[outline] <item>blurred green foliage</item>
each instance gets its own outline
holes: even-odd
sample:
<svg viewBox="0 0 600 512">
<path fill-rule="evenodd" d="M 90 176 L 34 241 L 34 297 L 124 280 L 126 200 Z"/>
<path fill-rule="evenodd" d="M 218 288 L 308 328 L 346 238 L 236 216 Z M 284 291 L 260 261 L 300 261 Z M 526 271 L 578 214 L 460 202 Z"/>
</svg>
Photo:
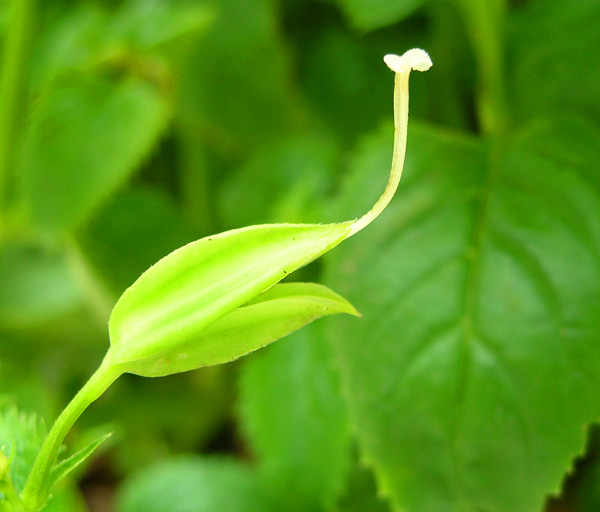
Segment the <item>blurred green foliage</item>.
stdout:
<svg viewBox="0 0 600 512">
<path fill-rule="evenodd" d="M 79 487 L 67 478 L 46 508 L 52 511 L 335 511 L 488 512 L 591 511 L 600 509 L 600 441 L 586 429 L 600 416 L 600 102 L 598 98 L 600 3 L 592 1 L 509 0 L 4 0 L 0 10 L 0 449 L 25 453 L 19 460 L 28 465 L 44 429 L 36 415 L 50 423 L 97 365 L 108 347 L 107 319 L 118 296 L 150 265 L 179 246 L 211 233 L 257 223 L 342 221 L 363 214 L 383 191 L 391 158 L 392 75 L 380 58 L 418 45 L 428 50 L 435 64 L 429 73 L 412 77 L 408 154 L 399 195 L 377 222 L 320 263 L 301 271 L 332 286 L 362 311 L 363 319 L 326 319 L 234 364 L 155 380 L 127 376 L 85 414 L 68 441 L 81 449 L 107 429 L 117 434 L 95 464 L 78 468 Z M 21 486 L 27 468 L 13 466 L 13 480 Z M 108 506 L 98 490 L 109 489 Z"/>
</svg>

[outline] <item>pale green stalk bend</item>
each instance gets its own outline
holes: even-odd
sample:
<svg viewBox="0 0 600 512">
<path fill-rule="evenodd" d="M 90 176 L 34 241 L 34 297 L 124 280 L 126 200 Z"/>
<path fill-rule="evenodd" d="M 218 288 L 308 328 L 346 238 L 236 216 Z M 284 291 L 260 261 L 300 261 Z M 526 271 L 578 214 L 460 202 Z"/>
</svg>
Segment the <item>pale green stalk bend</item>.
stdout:
<svg viewBox="0 0 600 512">
<path fill-rule="evenodd" d="M 424 50 L 412 49 L 401 56 L 387 55 L 384 60 L 395 73 L 394 112 L 395 135 L 392 164 L 389 181 L 385 191 L 370 211 L 357 220 L 335 224 L 284 224 L 253 226 L 205 238 L 184 246 L 161 260 L 142 275 L 121 297 L 113 309 L 109 323 L 111 346 L 101 366 L 58 418 L 46 438 L 27 481 L 23 496 L 26 512 L 36 512 L 44 505 L 50 489 L 50 475 L 63 440 L 79 416 L 124 372 L 155 377 L 233 360 L 261 347 L 321 316 L 339 313 L 358 314 L 347 301 L 327 288 L 309 283 L 290 285 L 277 284 L 291 272 L 309 263 L 368 225 L 384 210 L 397 189 L 403 169 L 407 137 L 408 111 L 408 80 L 411 69 L 426 71 L 432 64 Z M 247 336 L 237 334 L 240 327 Z"/>
</svg>

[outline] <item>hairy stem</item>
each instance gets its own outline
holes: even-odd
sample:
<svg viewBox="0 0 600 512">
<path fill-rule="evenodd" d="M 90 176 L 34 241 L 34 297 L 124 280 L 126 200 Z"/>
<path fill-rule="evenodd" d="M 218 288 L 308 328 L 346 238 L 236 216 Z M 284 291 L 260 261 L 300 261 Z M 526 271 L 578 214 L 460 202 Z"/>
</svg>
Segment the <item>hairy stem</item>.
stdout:
<svg viewBox="0 0 600 512">
<path fill-rule="evenodd" d="M 47 498 L 50 472 L 55 463 L 61 446 L 66 436 L 76 421 L 92 402 L 99 398 L 121 374 L 120 370 L 113 365 L 109 360 L 105 359 L 98 369 L 76 395 L 59 416 L 50 430 L 34 463 L 23 493 L 23 499 L 27 512 L 37 512 L 44 504 Z"/>
</svg>

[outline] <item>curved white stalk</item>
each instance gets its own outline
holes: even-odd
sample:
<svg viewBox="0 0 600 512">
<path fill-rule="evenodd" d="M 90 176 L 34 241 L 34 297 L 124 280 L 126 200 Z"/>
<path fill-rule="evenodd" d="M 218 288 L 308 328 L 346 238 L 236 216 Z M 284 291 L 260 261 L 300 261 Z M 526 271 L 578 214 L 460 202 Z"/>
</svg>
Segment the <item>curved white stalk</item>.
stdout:
<svg viewBox="0 0 600 512">
<path fill-rule="evenodd" d="M 412 70 L 425 71 L 431 67 L 432 62 L 428 54 L 424 50 L 415 48 L 407 51 L 401 56 L 389 54 L 384 57 L 384 61 L 391 70 L 395 72 L 394 101 L 394 138 L 393 155 L 390 176 L 385 190 L 372 209 L 353 223 L 351 229 L 350 236 L 361 230 L 370 223 L 384 210 L 391 200 L 397 189 L 400 181 L 404 164 L 406 149 L 409 102 L 409 75 Z"/>
</svg>

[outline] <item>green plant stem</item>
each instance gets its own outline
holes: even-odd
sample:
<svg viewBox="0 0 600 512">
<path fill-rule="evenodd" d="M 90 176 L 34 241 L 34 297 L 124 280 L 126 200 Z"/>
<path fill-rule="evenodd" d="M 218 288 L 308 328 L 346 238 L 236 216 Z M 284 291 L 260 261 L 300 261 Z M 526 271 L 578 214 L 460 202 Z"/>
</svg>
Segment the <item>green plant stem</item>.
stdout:
<svg viewBox="0 0 600 512">
<path fill-rule="evenodd" d="M 37 512 L 44 504 L 47 498 L 50 472 L 56 461 L 61 446 L 66 436 L 76 421 L 91 403 L 98 399 L 121 374 L 119 368 L 112 364 L 106 357 L 98 369 L 76 395 L 59 416 L 50 430 L 34 463 L 23 493 L 23 499 L 27 512 Z"/>
<path fill-rule="evenodd" d="M 8 197 L 8 180 L 15 141 L 19 97 L 23 89 L 23 81 L 25 74 L 25 64 L 32 28 L 35 6 L 35 0 L 12 0 L 7 25 L 9 29 L 6 38 L 0 78 L 0 215 L 5 214 Z"/>
<path fill-rule="evenodd" d="M 509 123 L 504 77 L 505 49 L 504 32 L 507 7 L 506 0 L 456 0 L 463 16 L 475 55 L 478 71 L 478 113 L 479 121 L 482 131 L 487 134 L 501 134 L 506 131 Z"/>
</svg>

